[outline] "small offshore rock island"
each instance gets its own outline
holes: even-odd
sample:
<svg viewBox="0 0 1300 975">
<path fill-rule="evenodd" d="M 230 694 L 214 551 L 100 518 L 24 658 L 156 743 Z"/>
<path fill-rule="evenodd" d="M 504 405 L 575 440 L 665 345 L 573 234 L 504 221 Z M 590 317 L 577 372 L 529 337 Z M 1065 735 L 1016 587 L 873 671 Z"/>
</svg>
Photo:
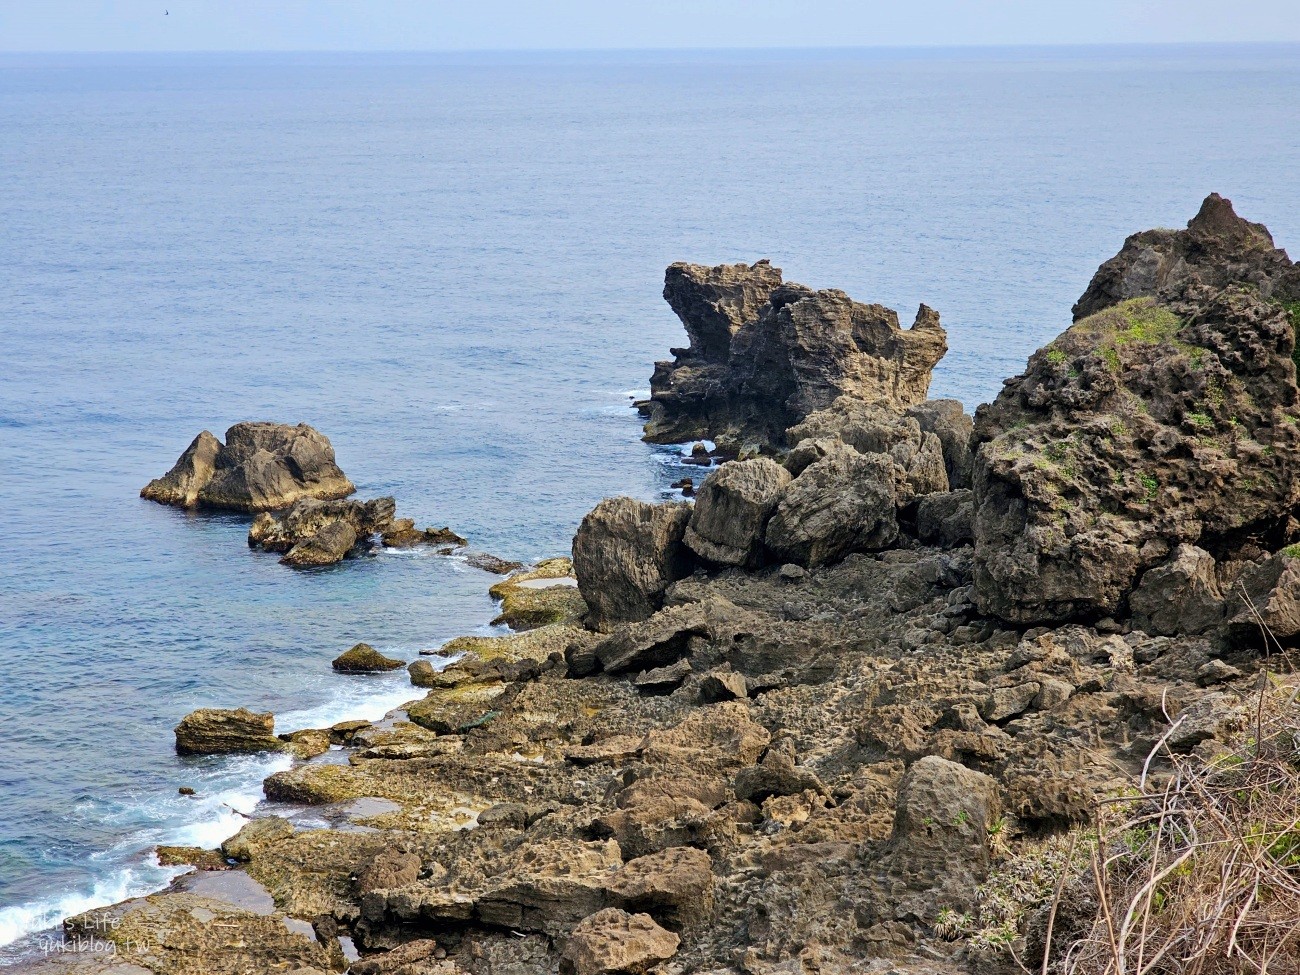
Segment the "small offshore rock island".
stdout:
<svg viewBox="0 0 1300 975">
<path fill-rule="evenodd" d="M 655 368 L 645 438 L 657 443 L 711 439 L 725 458 L 689 503 L 605 499 L 580 524 L 571 555 L 511 574 L 492 588 L 516 634 L 452 640 L 448 667 L 410 666 L 425 696 L 379 723 L 349 722 L 277 738 L 269 713 L 196 711 L 177 730 L 177 746 L 191 753 L 286 749 L 300 761 L 264 782 L 269 800 L 319 808 L 345 829 L 303 829 L 276 815 L 253 819 L 218 851 L 167 848 L 159 856 L 200 868 L 168 891 L 67 920 L 67 936 L 111 942 L 114 951 L 42 963 L 38 971 L 381 973 L 768 973 L 1102 971 L 1118 957 L 1147 972 L 1165 955 L 1201 959 L 1201 972 L 1253 971 L 1241 959 L 1267 957 L 1281 973 L 1300 956 L 1300 762 L 1292 650 L 1300 640 L 1300 403 L 1295 364 L 1300 272 L 1267 233 L 1212 194 L 1185 229 L 1139 232 L 1099 269 L 1073 310 L 1074 322 L 971 418 L 956 401 L 927 401 L 930 374 L 948 347 L 937 313 L 923 305 L 909 330 L 887 309 L 785 282 L 770 264 L 669 267 L 664 293 L 691 342 Z M 171 474 L 146 488 L 171 503 L 200 503 L 220 472 L 278 502 L 241 510 L 293 509 L 259 523 L 266 538 L 309 520 L 297 505 L 338 504 L 352 489 L 314 429 L 276 441 L 314 447 L 285 469 L 322 493 L 292 499 L 273 467 L 221 458 L 249 437 L 201 435 Z M 387 669 L 395 663 L 361 644 L 334 662 L 338 670 Z M 353 534 L 392 527 L 391 498 L 373 523 L 335 516 Z"/>
</svg>

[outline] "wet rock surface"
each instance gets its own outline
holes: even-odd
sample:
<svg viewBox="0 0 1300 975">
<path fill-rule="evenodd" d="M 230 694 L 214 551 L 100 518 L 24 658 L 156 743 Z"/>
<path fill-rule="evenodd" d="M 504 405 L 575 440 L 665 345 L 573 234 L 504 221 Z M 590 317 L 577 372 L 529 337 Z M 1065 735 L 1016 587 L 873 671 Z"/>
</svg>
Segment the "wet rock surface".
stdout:
<svg viewBox="0 0 1300 975">
<path fill-rule="evenodd" d="M 256 713 L 243 708 L 231 710 L 205 708 L 189 713 L 174 729 L 176 751 L 180 754 L 200 755 L 246 753 L 281 750 L 284 746 L 274 733 L 274 716 L 270 712 Z"/>
</svg>

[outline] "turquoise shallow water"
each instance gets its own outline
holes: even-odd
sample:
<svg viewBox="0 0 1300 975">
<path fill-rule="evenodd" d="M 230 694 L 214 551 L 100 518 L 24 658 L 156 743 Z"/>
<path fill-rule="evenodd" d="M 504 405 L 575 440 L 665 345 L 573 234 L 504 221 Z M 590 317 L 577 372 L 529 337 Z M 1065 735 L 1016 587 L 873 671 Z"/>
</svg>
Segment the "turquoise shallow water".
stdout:
<svg viewBox="0 0 1300 975">
<path fill-rule="evenodd" d="M 394 494 L 403 514 L 456 528 L 493 553 L 528 559 L 565 552 L 581 514 L 610 492 L 660 498 L 678 472 L 672 450 L 643 446 L 629 399 L 683 333 L 659 297 L 666 263 L 772 259 L 794 279 L 898 307 L 907 321 L 920 300 L 940 310 L 952 345 L 932 390 L 973 404 L 991 397 L 1031 351 L 1058 332 L 1092 271 L 1132 230 L 1185 223 L 1209 190 L 1222 192 L 1294 250 L 1300 246 L 1298 48 L 1160 50 L 534 56 L 0 56 L 0 539 L 0 718 L 8 745 L 0 771 L 0 940 L 13 956 L 65 913 L 155 887 L 167 878 L 142 851 L 159 842 L 217 842 L 238 825 L 226 805 L 248 811 L 275 760 L 184 760 L 171 754 L 171 726 L 197 705 L 273 708 L 286 728 L 381 712 L 410 695 L 402 678 L 342 678 L 327 661 L 359 639 L 406 658 L 489 620 L 488 577 L 447 559 L 395 553 L 322 572 L 294 573 L 245 548 L 243 518 L 187 515 L 138 500 L 138 487 L 167 468 L 197 430 L 260 418 L 317 424 L 364 495 Z M 200 801 L 175 795 L 182 784 L 198 786 Z"/>
</svg>

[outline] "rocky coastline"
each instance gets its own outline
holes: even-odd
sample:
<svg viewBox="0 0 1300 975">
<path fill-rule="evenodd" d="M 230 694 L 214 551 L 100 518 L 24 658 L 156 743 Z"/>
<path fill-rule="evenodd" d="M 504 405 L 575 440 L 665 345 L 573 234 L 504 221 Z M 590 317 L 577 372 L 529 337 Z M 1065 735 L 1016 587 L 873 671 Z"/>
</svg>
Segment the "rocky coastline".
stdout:
<svg viewBox="0 0 1300 975">
<path fill-rule="evenodd" d="M 694 503 L 607 498 L 581 521 L 570 556 L 508 571 L 492 589 L 510 635 L 458 638 L 440 649 L 447 664 L 411 663 L 412 703 L 386 718 L 276 736 L 273 714 L 196 711 L 175 729 L 178 752 L 288 751 L 296 761 L 264 782 L 268 800 L 315 811 L 342 828 L 300 828 L 279 815 L 256 817 L 218 850 L 159 851 L 198 870 L 169 891 L 67 919 L 65 934 L 113 946 L 40 963 L 34 971 L 400 975 L 972 973 L 1063 971 L 1071 945 L 1087 941 L 1098 906 L 1087 896 L 1088 856 L 1102 842 L 1098 803 L 1167 791 L 1181 770 L 1259 745 L 1263 690 L 1294 688 L 1290 652 L 1300 641 L 1300 394 L 1295 377 L 1300 271 L 1266 232 L 1211 194 L 1185 230 L 1136 233 L 1096 272 L 1066 328 L 972 417 L 955 401 L 925 398 L 947 341 L 937 313 L 923 305 L 907 330 L 890 309 L 786 282 L 771 264 L 669 267 L 664 292 L 691 342 L 655 368 L 645 433 L 650 443 L 712 440 L 728 459 L 693 487 Z M 396 519 L 392 498 L 357 503 L 326 439 L 309 427 L 232 427 L 224 445 L 205 432 L 143 496 L 181 506 L 221 504 L 256 513 L 249 542 L 319 565 L 355 551 L 365 538 L 450 546 L 456 541 Z M 361 644 L 333 660 L 339 672 L 380 671 L 402 665 Z M 232 874 L 259 893 L 253 902 L 225 895 L 206 875 Z M 1251 911 L 1300 906 L 1293 889 L 1273 891 Z M 1280 716 L 1299 735 L 1293 694 Z"/>
</svg>

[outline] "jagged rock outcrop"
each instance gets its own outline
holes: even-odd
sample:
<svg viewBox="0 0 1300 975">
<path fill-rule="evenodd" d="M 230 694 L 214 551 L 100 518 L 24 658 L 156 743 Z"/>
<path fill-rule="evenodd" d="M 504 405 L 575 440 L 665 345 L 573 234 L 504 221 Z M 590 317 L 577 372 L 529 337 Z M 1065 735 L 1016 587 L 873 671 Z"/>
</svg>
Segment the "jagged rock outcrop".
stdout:
<svg viewBox="0 0 1300 975">
<path fill-rule="evenodd" d="M 255 713 L 243 708 L 231 710 L 203 708 L 186 715 L 174 730 L 176 751 L 180 754 L 230 754 L 282 750 L 286 745 L 274 734 L 274 716 L 271 712 Z"/>
<path fill-rule="evenodd" d="M 1027 369 L 976 415 L 975 440 L 979 444 L 974 473 L 975 595 L 983 611 L 1023 624 L 1123 615 L 1143 573 L 1165 563 L 1180 543 L 1199 546 L 1220 562 L 1247 559 L 1290 542 L 1297 533 L 1292 513 L 1300 496 L 1300 413 L 1294 367 L 1295 325 L 1286 308 L 1263 297 L 1260 274 L 1269 269 L 1273 281 L 1290 280 L 1282 254 L 1265 247 L 1267 232 L 1233 215 L 1228 202 L 1212 196 L 1185 232 L 1156 232 L 1156 242 L 1176 259 L 1142 293 L 1097 310 L 1105 295 L 1130 295 L 1137 287 L 1133 275 L 1100 274 L 1079 307 L 1090 313 L 1030 358 Z"/>
<path fill-rule="evenodd" d="M 1235 284 L 1252 287 L 1263 299 L 1300 300 L 1300 273 L 1283 250 L 1275 247 L 1272 236 L 1264 225 L 1245 220 L 1235 213 L 1231 201 L 1211 192 L 1185 230 L 1153 229 L 1129 236 L 1117 255 L 1101 265 L 1072 311 L 1076 321 L 1124 301 L 1139 297 L 1176 298 L 1197 285 L 1216 290 Z"/>
<path fill-rule="evenodd" d="M 624 497 L 605 499 L 584 518 L 574 538 L 571 558 L 580 593 L 589 610 L 587 621 L 590 628 L 606 631 L 618 623 L 644 620 L 662 605 L 664 591 L 670 583 L 690 572 L 690 553 L 683 540 L 692 509 L 690 504 L 651 504 Z"/>
<path fill-rule="evenodd" d="M 285 508 L 302 498 L 325 500 L 344 498 L 356 490 L 335 462 L 333 447 L 325 436 L 304 423 L 296 426 L 264 422 L 244 422 L 228 428 L 224 445 L 206 430 L 199 434 L 166 475 L 153 481 L 140 491 L 143 498 L 177 506 L 221 508 L 249 512 L 261 512 Z"/>
<path fill-rule="evenodd" d="M 657 363 L 651 382 L 651 398 L 639 405 L 648 417 L 644 438 L 654 443 L 674 443 L 711 438 L 725 450 L 780 448 L 786 446 L 785 430 L 842 395 L 901 408 L 924 401 L 933 367 L 947 350 L 946 337 L 935 312 L 922 304 L 912 328 L 903 330 L 895 312 L 882 306 L 857 303 L 838 290 L 817 291 L 792 283 L 782 283 L 780 271 L 762 260 L 754 265 L 727 265 L 711 268 L 686 264 L 673 264 L 666 273 L 665 298 L 681 319 L 692 344 L 687 349 L 674 349 L 675 361 Z"/>
<path fill-rule="evenodd" d="M 393 497 L 383 497 L 364 502 L 348 500 L 323 501 L 310 498 L 299 499 L 284 513 L 262 513 L 252 523 L 248 537 L 249 547 L 284 553 L 282 564 L 301 567 L 335 564 L 348 556 L 358 544 L 367 542 L 373 535 L 385 532 L 393 523 L 396 507 Z"/>
<path fill-rule="evenodd" d="M 1049 345 L 979 420 L 973 489 L 965 487 L 961 408 L 941 402 L 888 411 L 849 397 L 803 418 L 801 438 L 781 461 L 728 462 L 698 508 L 611 499 L 586 519 L 573 558 L 598 634 L 578 623 L 576 606 L 509 637 L 461 637 L 440 648 L 454 663 L 415 662 L 410 675 L 428 694 L 382 722 L 351 722 L 287 735 L 299 756 L 342 744 L 347 761 L 302 762 L 263 783 L 269 799 L 318 805 L 323 818 L 365 826 L 324 832 L 259 819 L 223 847 L 244 862 L 222 876 L 264 883 L 269 918 L 236 917 L 173 890 L 130 905 L 112 964 L 187 973 L 189 947 L 202 950 L 204 972 L 344 970 L 337 939 L 345 933 L 362 953 L 357 975 L 553 972 L 896 972 L 900 975 L 1003 975 L 1034 956 L 1032 929 L 1056 904 L 1064 953 L 1075 917 L 1096 907 L 1056 884 L 1061 865 L 1088 881 L 1097 801 L 1213 761 L 1230 748 L 1259 755 L 1259 687 L 1290 708 L 1290 676 L 1257 656 L 1263 623 L 1284 648 L 1300 640 L 1300 547 L 1282 547 L 1294 531 L 1289 493 L 1294 385 L 1270 304 L 1196 280 L 1184 294 L 1128 298 Z M 492 593 L 516 598 L 567 578 L 568 564 L 556 560 L 497 583 Z M 700 347 L 743 333 L 747 294 L 731 293 Z M 801 567 L 770 547 L 775 536 L 797 538 Z M 1085 618 L 1025 627 L 1044 608 Z M 285 917 L 312 919 L 312 932 L 286 939 Z M 188 851 L 186 861 L 230 866 L 217 851 Z M 736 561 L 707 556 L 706 540 Z M 1009 626 L 987 608 L 1008 608 Z"/>
</svg>

